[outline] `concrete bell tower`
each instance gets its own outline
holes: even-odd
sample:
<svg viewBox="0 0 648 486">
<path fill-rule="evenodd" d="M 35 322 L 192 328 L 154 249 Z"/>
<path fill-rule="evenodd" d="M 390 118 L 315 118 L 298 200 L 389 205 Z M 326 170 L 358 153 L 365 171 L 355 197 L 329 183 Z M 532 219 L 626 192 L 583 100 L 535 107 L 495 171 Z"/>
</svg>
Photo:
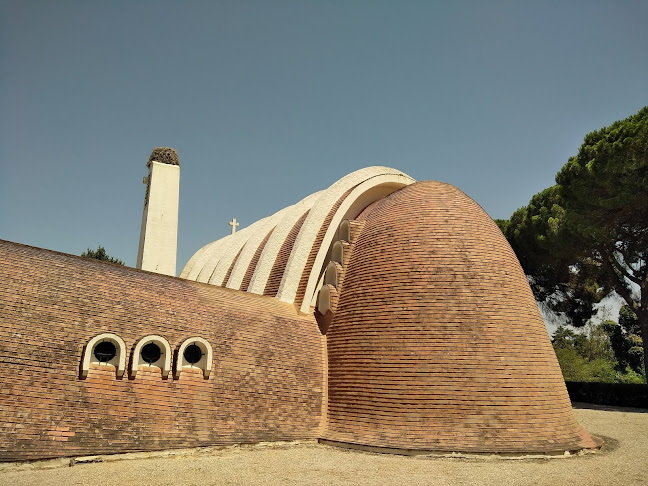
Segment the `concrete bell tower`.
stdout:
<svg viewBox="0 0 648 486">
<path fill-rule="evenodd" d="M 176 265 L 180 170 L 178 154 L 174 149 L 166 147 L 158 147 L 152 151 L 147 164 L 149 170 L 148 177 L 144 178 L 146 185 L 146 191 L 139 246 L 136 268 L 170 276 L 176 276 Z"/>
</svg>

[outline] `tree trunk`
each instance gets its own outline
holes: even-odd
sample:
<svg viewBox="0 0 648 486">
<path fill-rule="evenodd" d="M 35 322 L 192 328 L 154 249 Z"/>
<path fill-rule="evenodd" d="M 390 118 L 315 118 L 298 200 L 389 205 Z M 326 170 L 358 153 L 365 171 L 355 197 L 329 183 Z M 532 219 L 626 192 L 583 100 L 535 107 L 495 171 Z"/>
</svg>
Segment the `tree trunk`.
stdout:
<svg viewBox="0 0 648 486">
<path fill-rule="evenodd" d="M 648 380 L 648 310 L 643 309 L 636 312 L 637 317 L 639 325 L 640 325 L 643 344 L 644 368 L 644 373 Z"/>
</svg>

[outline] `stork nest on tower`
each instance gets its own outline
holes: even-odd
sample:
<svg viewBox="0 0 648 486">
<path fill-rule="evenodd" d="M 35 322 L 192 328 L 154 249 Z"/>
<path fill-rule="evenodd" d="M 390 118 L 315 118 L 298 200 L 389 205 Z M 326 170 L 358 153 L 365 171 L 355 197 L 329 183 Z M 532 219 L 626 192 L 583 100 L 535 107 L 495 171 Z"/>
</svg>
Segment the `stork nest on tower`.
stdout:
<svg viewBox="0 0 648 486">
<path fill-rule="evenodd" d="M 179 158 L 177 152 L 173 148 L 167 147 L 158 147 L 154 148 L 149 158 L 148 162 L 155 161 L 162 163 L 173 165 L 179 165 Z"/>
</svg>

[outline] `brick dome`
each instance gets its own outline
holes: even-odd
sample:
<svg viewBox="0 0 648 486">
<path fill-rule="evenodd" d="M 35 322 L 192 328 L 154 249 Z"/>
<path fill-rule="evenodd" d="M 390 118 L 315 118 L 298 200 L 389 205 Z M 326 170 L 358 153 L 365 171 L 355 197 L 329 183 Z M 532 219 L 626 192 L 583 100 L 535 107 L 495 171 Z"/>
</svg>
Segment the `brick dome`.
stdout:
<svg viewBox="0 0 648 486">
<path fill-rule="evenodd" d="M 595 442 L 575 419 L 557 360 L 531 291 L 518 260 L 495 223 L 481 207 L 454 186 L 437 182 L 420 182 L 409 185 L 374 204 L 358 217 L 365 222 L 344 269 L 345 276 L 336 311 L 328 331 L 328 414 L 324 439 L 367 446 L 420 450 L 478 452 L 553 452 L 595 447 Z"/>
</svg>

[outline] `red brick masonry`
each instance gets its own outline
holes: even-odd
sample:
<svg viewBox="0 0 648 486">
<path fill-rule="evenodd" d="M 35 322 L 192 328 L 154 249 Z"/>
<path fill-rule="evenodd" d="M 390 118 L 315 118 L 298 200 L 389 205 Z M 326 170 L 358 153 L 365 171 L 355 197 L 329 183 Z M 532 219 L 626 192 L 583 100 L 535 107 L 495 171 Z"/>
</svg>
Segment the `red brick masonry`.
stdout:
<svg viewBox="0 0 648 486">
<path fill-rule="evenodd" d="M 268 441 L 315 438 L 319 435 L 323 374 L 323 341 L 313 317 L 300 317 L 294 308 L 275 299 L 174 278 L 0 240 L 0 461 Z M 213 369 L 207 381 L 200 372 L 183 372 L 179 380 L 162 379 L 160 372 L 147 372 L 143 366 L 135 379 L 116 379 L 113 366 L 93 366 L 86 379 L 79 379 L 79 366 L 84 346 L 91 337 L 104 332 L 115 333 L 125 340 L 129 357 L 138 339 L 153 333 L 167 338 L 174 352 L 187 337 L 198 336 L 210 341 L 214 351 Z"/>
<path fill-rule="evenodd" d="M 299 316 L 295 307 L 265 296 L 208 285 L 17 244 L 0 241 L 0 461 L 312 438 L 384 448 L 470 452 L 556 452 L 597 446 L 576 421 L 555 355 L 533 296 L 518 261 L 496 225 L 477 204 L 456 188 L 435 181 L 410 185 L 369 206 L 351 226 L 352 240 L 344 249 L 344 264 L 338 266 L 337 288 L 331 290 L 332 311 L 321 328 L 330 324 L 326 338 L 320 334 L 314 315 Z M 78 376 L 84 345 L 99 333 L 115 333 L 125 341 L 129 358 L 139 339 L 152 333 L 166 338 L 175 352 L 186 338 L 198 336 L 210 341 L 214 352 L 212 374 L 205 380 L 200 371 L 183 371 L 179 380 L 163 379 L 159 370 L 141 367 L 136 378 L 118 378 L 110 365 L 92 365 L 86 380 Z M 303 219 L 297 222 L 278 257 L 265 293 L 274 295 Z M 319 243 L 315 244 L 301 282 L 297 302 L 301 301 Z M 326 232 L 326 221 L 316 240 Z"/>
<path fill-rule="evenodd" d="M 420 182 L 399 190 L 371 207 L 362 217 L 366 222 L 345 267 L 338 307 L 328 330 L 328 423 L 324 439 L 380 447 L 429 450 L 477 452 L 551 452 L 595 447 L 590 435 L 576 422 L 558 364 L 531 290 L 516 257 L 495 223 L 475 202 L 453 186 L 436 182 Z"/>
</svg>

